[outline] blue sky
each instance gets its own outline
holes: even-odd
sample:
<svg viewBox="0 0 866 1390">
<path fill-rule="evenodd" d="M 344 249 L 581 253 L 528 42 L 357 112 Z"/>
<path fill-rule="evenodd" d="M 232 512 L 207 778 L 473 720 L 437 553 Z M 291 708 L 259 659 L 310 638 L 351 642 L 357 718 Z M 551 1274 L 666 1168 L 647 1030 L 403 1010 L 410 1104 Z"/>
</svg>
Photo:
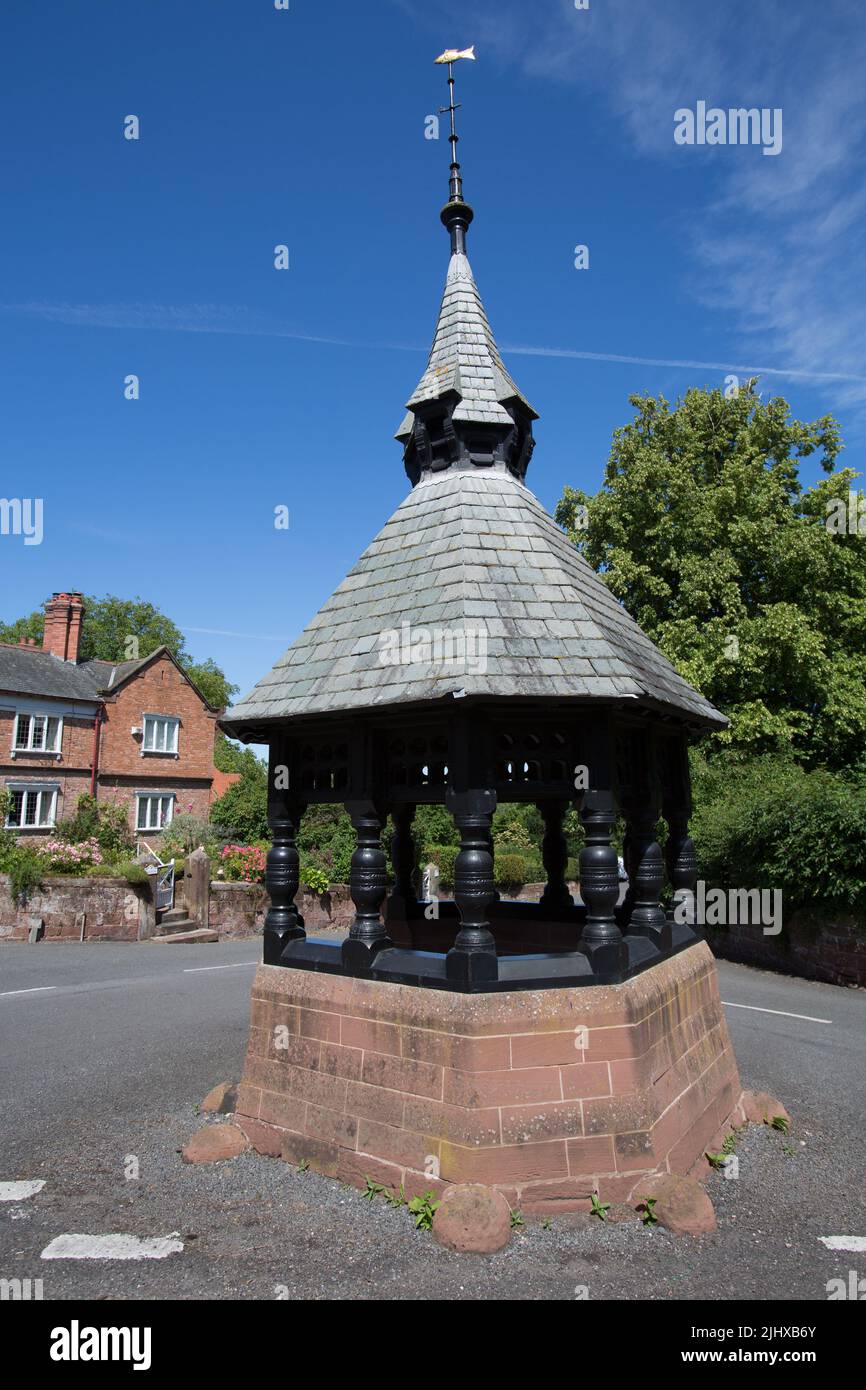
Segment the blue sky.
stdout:
<svg viewBox="0 0 866 1390">
<path fill-rule="evenodd" d="M 477 211 L 468 249 L 489 317 L 512 374 L 541 416 L 528 484 L 551 509 L 566 483 L 597 489 L 613 430 L 630 418 L 630 392 L 679 394 L 692 385 L 721 385 L 729 369 L 763 367 L 762 391 L 786 396 L 801 417 L 837 413 L 848 447 L 842 461 L 861 469 L 866 445 L 866 185 L 864 179 L 866 17 L 861 0 L 733 0 L 712 7 L 689 0 L 595 0 L 582 12 L 569 0 L 377 0 L 291 0 L 288 12 L 265 0 L 155 0 L 142 4 L 6 0 L 0 12 L 3 219 L 0 223 L 0 407 L 3 437 L 1 495 L 44 498 L 44 542 L 0 535 L 0 618 L 11 619 L 62 587 L 148 598 L 181 625 L 196 659 L 212 656 L 246 692 L 306 624 L 407 492 L 395 430 L 425 362 L 447 265 L 447 236 L 437 218 L 447 192 L 448 141 L 425 140 L 425 118 L 448 99 L 443 70 L 431 61 L 446 46 L 476 44 L 478 62 L 458 65 L 465 194 Z M 674 110 L 699 102 L 783 109 L 783 151 L 674 144 Z M 290 270 L 273 269 L 275 244 L 290 246 Z M 590 270 L 574 270 L 575 244 L 589 245 Z M 124 377 L 140 376 L 140 400 L 124 400 Z M 126 115 L 140 117 L 140 140 L 122 138 Z M 290 530 L 273 529 L 275 506 L 290 508 Z"/>
</svg>

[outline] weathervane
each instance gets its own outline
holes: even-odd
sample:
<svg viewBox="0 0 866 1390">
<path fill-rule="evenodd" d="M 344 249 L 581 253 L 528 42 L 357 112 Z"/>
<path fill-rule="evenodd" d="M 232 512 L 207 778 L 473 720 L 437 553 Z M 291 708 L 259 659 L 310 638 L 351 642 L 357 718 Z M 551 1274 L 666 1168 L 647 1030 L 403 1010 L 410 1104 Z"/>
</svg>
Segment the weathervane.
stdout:
<svg viewBox="0 0 866 1390">
<path fill-rule="evenodd" d="M 474 46 L 463 50 L 447 49 L 435 60 L 436 64 L 448 64 L 449 106 L 440 108 L 440 114 L 450 113 L 450 140 L 451 148 L 450 181 L 450 199 L 442 213 L 442 222 L 451 230 L 452 252 L 463 252 L 465 248 L 465 232 L 473 216 L 471 208 L 464 202 L 460 166 L 457 156 L 458 135 L 456 129 L 456 111 L 460 104 L 455 103 L 455 92 L 453 63 L 462 59 L 475 60 Z"/>
</svg>

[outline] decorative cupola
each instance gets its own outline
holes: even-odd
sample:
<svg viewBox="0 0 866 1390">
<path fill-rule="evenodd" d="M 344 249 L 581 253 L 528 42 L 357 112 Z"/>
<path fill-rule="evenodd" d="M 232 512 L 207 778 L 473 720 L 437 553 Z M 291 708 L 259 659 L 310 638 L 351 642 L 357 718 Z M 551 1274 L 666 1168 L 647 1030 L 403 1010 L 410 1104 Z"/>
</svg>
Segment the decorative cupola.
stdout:
<svg viewBox="0 0 866 1390">
<path fill-rule="evenodd" d="M 414 486 L 426 472 L 440 472 L 449 468 L 506 468 L 522 482 L 533 452 L 532 420 L 539 418 L 507 372 L 495 341 L 466 253 L 466 235 L 475 212 L 464 200 L 460 165 L 458 161 L 453 66 L 449 63 L 449 86 L 452 154 L 449 199 L 439 216 L 450 235 L 451 256 L 432 348 L 424 374 L 407 403 L 407 413 L 395 437 L 404 444 L 404 465 Z"/>
</svg>

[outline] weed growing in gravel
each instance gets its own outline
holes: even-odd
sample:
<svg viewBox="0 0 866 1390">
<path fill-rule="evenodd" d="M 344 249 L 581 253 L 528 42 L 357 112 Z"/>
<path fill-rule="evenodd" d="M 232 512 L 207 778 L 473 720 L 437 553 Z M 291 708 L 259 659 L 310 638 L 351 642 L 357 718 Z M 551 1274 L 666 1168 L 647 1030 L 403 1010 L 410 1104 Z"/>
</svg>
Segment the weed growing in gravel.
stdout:
<svg viewBox="0 0 866 1390">
<path fill-rule="evenodd" d="M 790 1124 L 788 1118 L 782 1115 L 775 1115 L 770 1122 L 770 1127 L 785 1134 L 789 1132 Z"/>
<path fill-rule="evenodd" d="M 637 1210 L 642 1213 L 642 1221 L 645 1226 L 652 1226 L 658 1223 L 658 1218 L 654 1212 L 654 1207 L 658 1199 L 653 1197 L 643 1197 L 638 1205 Z"/>
<path fill-rule="evenodd" d="M 399 1190 L 395 1192 L 386 1190 L 384 1194 L 385 1200 L 391 1208 L 399 1208 L 407 1205 L 403 1184 L 401 1184 Z"/>
<path fill-rule="evenodd" d="M 597 1216 L 604 1222 L 606 1219 L 606 1213 L 610 1208 L 610 1204 L 601 1203 L 596 1193 L 591 1193 L 591 1204 L 590 1215 Z"/>
<path fill-rule="evenodd" d="M 302 1158 L 297 1165 L 297 1169 L 299 1173 L 304 1173 L 308 1171 L 310 1167 L 309 1161 L 305 1158 Z"/>
<path fill-rule="evenodd" d="M 408 1210 L 415 1216 L 415 1225 L 417 1229 L 428 1230 L 432 1229 L 434 1215 L 441 1203 L 434 1200 L 434 1194 L 429 1191 L 422 1196 L 415 1196 L 408 1204 Z"/>
<path fill-rule="evenodd" d="M 518 1229 L 526 1225 L 520 1211 L 512 1210 L 510 1216 L 510 1225 L 511 1229 Z"/>
<path fill-rule="evenodd" d="M 363 1198 L 371 1202 L 385 1191 L 384 1185 L 375 1182 L 368 1176 L 365 1177 L 366 1187 L 362 1194 Z"/>
</svg>

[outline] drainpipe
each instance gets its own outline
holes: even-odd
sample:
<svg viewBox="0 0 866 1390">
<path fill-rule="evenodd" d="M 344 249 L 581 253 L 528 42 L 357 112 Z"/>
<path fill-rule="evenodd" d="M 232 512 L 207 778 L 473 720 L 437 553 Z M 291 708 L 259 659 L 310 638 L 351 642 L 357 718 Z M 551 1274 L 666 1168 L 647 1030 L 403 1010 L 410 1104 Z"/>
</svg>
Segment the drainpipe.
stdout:
<svg viewBox="0 0 866 1390">
<path fill-rule="evenodd" d="M 90 794 L 95 798 L 99 758 L 99 745 L 101 724 L 104 718 L 104 707 L 100 705 L 95 715 Z"/>
</svg>

